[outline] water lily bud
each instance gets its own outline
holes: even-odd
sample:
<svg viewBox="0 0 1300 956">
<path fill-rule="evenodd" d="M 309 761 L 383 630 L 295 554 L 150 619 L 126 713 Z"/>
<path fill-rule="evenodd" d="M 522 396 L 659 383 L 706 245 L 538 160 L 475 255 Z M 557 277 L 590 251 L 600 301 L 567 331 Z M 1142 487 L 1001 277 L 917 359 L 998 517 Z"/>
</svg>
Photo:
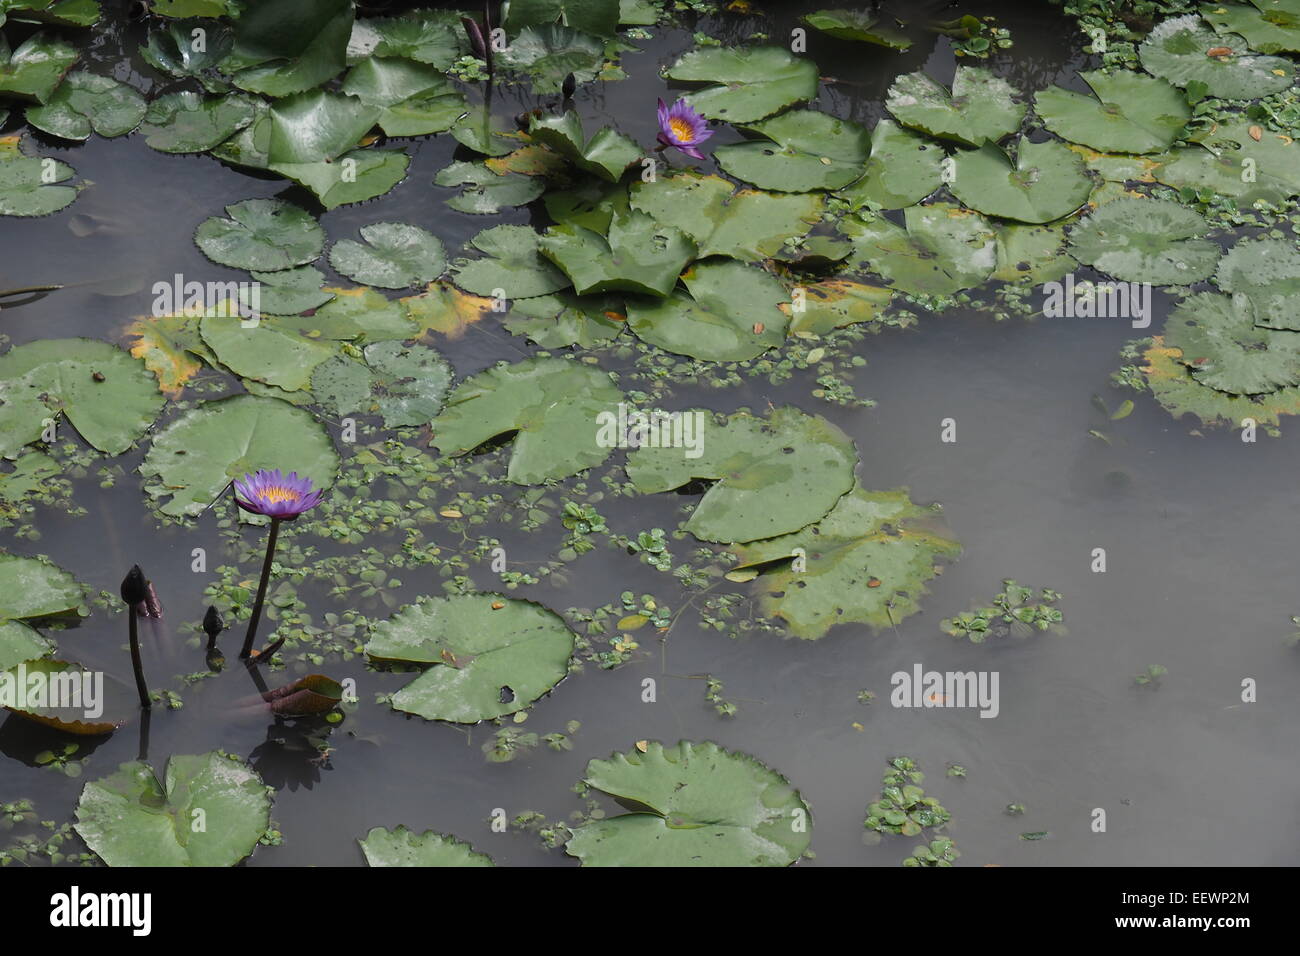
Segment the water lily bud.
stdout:
<svg viewBox="0 0 1300 956">
<path fill-rule="evenodd" d="M 130 608 L 134 608 L 146 599 L 148 595 L 148 587 L 147 582 L 139 565 L 134 565 L 123 580 L 120 589 L 120 595 L 125 604 Z"/>
<path fill-rule="evenodd" d="M 565 100 L 571 99 L 576 89 L 576 77 L 571 71 L 564 79 L 562 85 L 562 95 Z"/>
<path fill-rule="evenodd" d="M 470 41 L 473 52 L 477 58 L 486 60 L 486 45 L 480 25 L 470 17 L 462 17 L 461 22 Z"/>
<path fill-rule="evenodd" d="M 224 629 L 225 625 L 223 619 L 215 606 L 209 606 L 202 623 L 202 628 L 209 638 L 214 638 Z"/>
</svg>

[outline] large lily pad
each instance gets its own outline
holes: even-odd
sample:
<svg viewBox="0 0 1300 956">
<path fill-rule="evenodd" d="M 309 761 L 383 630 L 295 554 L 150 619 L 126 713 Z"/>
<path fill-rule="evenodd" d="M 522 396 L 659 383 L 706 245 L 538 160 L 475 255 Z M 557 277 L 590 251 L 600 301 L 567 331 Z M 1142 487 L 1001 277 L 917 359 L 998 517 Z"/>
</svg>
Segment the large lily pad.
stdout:
<svg viewBox="0 0 1300 956">
<path fill-rule="evenodd" d="M 596 79 L 605 65 L 605 42 L 582 31 L 558 24 L 550 24 L 540 27 L 525 27 L 494 60 L 495 64 L 520 76 L 528 78 L 534 95 L 554 94 L 561 91 L 565 78 L 571 74 L 577 82 L 586 83 Z"/>
<path fill-rule="evenodd" d="M 215 501 L 232 480 L 259 469 L 276 469 L 308 476 L 319 489 L 332 486 L 340 460 L 325 429 L 308 413 L 277 399 L 239 395 L 201 404 L 183 414 L 156 437 L 139 470 L 146 479 L 145 491 L 156 500 L 171 497 L 157 506 L 163 514 L 180 517 L 199 514 Z"/>
<path fill-rule="evenodd" d="M 558 615 L 540 605 L 487 592 L 439 598 L 423 598 L 376 625 L 364 650 L 371 659 L 429 664 L 429 668 L 391 697 L 392 708 L 429 719 L 468 723 L 491 719 L 523 710 L 554 687 L 566 675 L 576 636 Z"/>
<path fill-rule="evenodd" d="M 625 321 L 622 302 L 611 296 L 576 296 L 569 292 L 520 300 L 512 304 L 511 312 L 502 323 L 513 335 L 524 335 L 543 348 L 561 348 L 574 345 L 589 348 L 614 338 L 623 330 Z"/>
<path fill-rule="evenodd" d="M 1215 33 L 1195 13 L 1163 21 L 1153 28 L 1138 50 L 1143 68 L 1183 89 L 1193 82 L 1203 84 L 1209 95 L 1227 99 L 1254 99 L 1290 88 L 1294 79 L 1294 68 L 1286 58 L 1258 55 L 1251 52 L 1245 40 L 1234 35 Z"/>
<path fill-rule="evenodd" d="M 563 272 L 542 256 L 539 246 L 541 236 L 529 227 L 512 225 L 502 225 L 482 230 L 469 243 L 486 256 L 478 259 L 458 259 L 453 265 L 455 283 L 466 291 L 485 296 L 502 295 L 509 298 L 524 298 L 555 292 L 571 284 Z"/>
<path fill-rule="evenodd" d="M 996 141 L 1019 128 L 1028 107 L 1016 100 L 1020 91 L 984 68 L 957 66 L 951 92 L 922 72 L 907 74 L 896 79 L 887 94 L 886 108 L 902 124 L 936 137 L 974 146 Z"/>
<path fill-rule="evenodd" d="M 304 389 L 310 383 L 313 369 L 333 356 L 336 350 L 332 343 L 319 342 L 291 333 L 282 335 L 269 322 L 248 326 L 232 309 L 225 314 L 206 314 L 200 321 L 200 332 L 204 342 L 223 365 L 242 378 L 255 380 L 289 391 Z"/>
<path fill-rule="evenodd" d="M 313 89 L 337 75 L 345 66 L 347 49 L 354 22 L 354 4 L 349 0 L 261 0 L 242 12 L 236 21 L 233 50 L 222 66 L 225 71 L 234 73 L 233 82 L 242 89 L 275 97 L 283 97 Z"/>
<path fill-rule="evenodd" d="M 684 527 L 701 540 L 728 543 L 747 542 L 792 532 L 824 517 L 853 486 L 857 457 L 852 440 L 829 421 L 789 406 L 774 408 L 766 419 L 743 410 L 721 419 L 705 411 L 700 457 L 688 457 L 682 448 L 645 446 L 628 454 L 627 474 L 642 493 L 660 493 L 678 489 L 698 479 L 714 481 Z"/>
<path fill-rule="evenodd" d="M 252 852 L 270 823 L 271 796 L 259 775 L 240 759 L 214 751 L 200 755 L 174 755 L 169 760 L 162 780 L 150 766 L 140 760 L 122 764 L 113 774 L 86 784 L 78 804 L 76 830 L 86 843 L 108 866 L 233 866 Z"/>
<path fill-rule="evenodd" d="M 270 135 L 267 158 L 272 169 L 281 164 L 296 165 L 335 160 L 353 148 L 377 122 L 382 112 L 380 107 L 355 96 L 317 90 L 285 98 L 272 105 L 269 111 Z"/>
<path fill-rule="evenodd" d="M 506 474 L 516 484 L 534 484 L 571 475 L 602 463 L 614 449 L 600 445 L 598 416 L 603 412 L 615 413 L 624 396 L 603 371 L 565 359 L 528 359 L 511 365 L 499 365 L 464 380 L 452 393 L 442 414 L 433 423 L 433 443 L 443 454 L 464 455 L 490 439 L 515 432 L 513 452 Z"/>
<path fill-rule="evenodd" d="M 79 608 L 84 600 L 81 586 L 71 573 L 45 560 L 0 552 L 0 620 L 34 620 L 67 614 Z"/>
<path fill-rule="evenodd" d="M 257 103 L 252 97 L 237 93 L 209 97 L 189 89 L 164 94 L 150 103 L 144 115 L 141 130 L 150 148 L 167 153 L 197 153 L 213 149 L 253 123 L 257 116 Z"/>
<path fill-rule="evenodd" d="M 729 174 L 763 188 L 786 192 L 804 192 L 814 189 L 838 189 L 861 177 L 871 148 L 869 133 L 859 124 L 813 110 L 795 110 L 743 128 L 744 132 L 759 135 L 762 139 L 735 145 L 720 146 L 713 152 L 717 162 Z"/>
<path fill-rule="evenodd" d="M 1255 324 L 1270 329 L 1300 331 L 1300 250 L 1294 242 L 1280 239 L 1241 239 L 1220 260 L 1215 277 L 1216 284 L 1226 292 L 1245 294 L 1255 308 Z"/>
<path fill-rule="evenodd" d="M 401 825 L 393 829 L 375 827 L 368 832 L 365 838 L 358 841 L 370 867 L 488 867 L 496 865 L 488 855 L 474 851 L 470 845 L 443 834 L 430 830 L 418 834 Z"/>
<path fill-rule="evenodd" d="M 363 349 L 364 363 L 340 355 L 317 367 L 311 376 L 312 391 L 318 401 L 339 416 L 359 412 L 380 414 L 387 428 L 426 425 L 441 411 L 452 380 L 452 368 L 437 351 L 421 345 L 405 345 L 395 342 L 377 342 Z"/>
<path fill-rule="evenodd" d="M 612 182 L 618 181 L 628 166 L 642 158 L 644 154 L 640 146 L 628 137 L 609 127 L 602 128 L 590 140 L 586 139 L 581 120 L 575 111 L 570 110 L 559 116 L 532 117 L 529 131 L 532 139 L 549 147 L 582 170 Z"/>
<path fill-rule="evenodd" d="M 1035 109 L 1048 129 L 1065 139 L 1107 152 L 1150 153 L 1169 148 L 1180 135 L 1191 116 L 1191 109 L 1184 94 L 1164 80 L 1126 71 L 1107 72 L 1098 70 L 1079 74 L 1095 95 L 1090 96 L 1054 86 L 1035 94 Z"/>
<path fill-rule="evenodd" d="M 13 216 L 28 217 L 48 215 L 70 205 L 76 198 L 80 187 L 57 185 L 75 176 L 75 172 L 69 165 L 53 159 L 48 166 L 45 159 L 24 154 L 19 145 L 20 141 L 17 136 L 0 138 L 0 216 Z"/>
<path fill-rule="evenodd" d="M 380 293 L 367 287 L 351 288 L 325 288 L 333 298 L 310 315 L 264 317 L 261 324 L 285 333 L 292 332 L 315 339 L 364 343 L 408 339 L 418 334 L 419 328 L 406 316 L 406 310 L 400 302 L 390 300 Z"/>
<path fill-rule="evenodd" d="M 789 332 L 792 336 L 812 334 L 822 336 L 835 329 L 880 318 L 894 296 L 891 289 L 840 279 L 829 279 L 803 287 L 802 309 L 796 310 L 793 305 L 781 307 L 791 316 Z"/>
<path fill-rule="evenodd" d="M 3 619 L 0 623 L 0 671 L 7 670 L 22 662 L 45 657 L 53 653 L 56 648 L 54 643 L 45 638 L 33 628 L 19 621 Z"/>
<path fill-rule="evenodd" d="M 1141 369 L 1147 384 L 1156 400 L 1176 419 L 1189 415 L 1196 416 L 1203 424 L 1239 427 L 1244 418 L 1251 418 L 1265 428 L 1275 432 L 1283 416 L 1300 415 L 1300 387 L 1284 387 L 1272 392 L 1251 396 L 1229 394 L 1202 384 L 1182 361 L 1181 348 L 1167 346 L 1162 336 L 1156 336 L 1142 356 L 1146 363 Z"/>
<path fill-rule="evenodd" d="M 1038 226 L 1034 225 L 1003 224 L 996 227 L 997 267 L 990 278 L 1010 283 L 1030 283 L 1035 285 L 1058 280 L 1076 268 L 1077 261 L 1065 251 L 1066 237 L 1063 225 Z"/>
<path fill-rule="evenodd" d="M 898 50 L 906 50 L 913 44 L 909 37 L 892 25 L 889 18 L 865 11 L 846 9 L 824 9 L 802 16 L 802 21 L 811 27 L 838 39 L 870 43 Z"/>
<path fill-rule="evenodd" d="M 1209 3 L 1201 5 L 1200 14 L 1220 33 L 1240 34 L 1253 50 L 1268 54 L 1283 52 L 1300 52 L 1300 2 L 1296 0 L 1249 0 L 1250 6 L 1243 3 Z"/>
<path fill-rule="evenodd" d="M 512 35 L 525 28 L 548 25 L 562 19 L 564 23 L 573 28 L 600 37 L 613 37 L 620 22 L 620 0 L 525 0 L 519 3 L 512 3 L 507 10 L 504 22 L 505 29 Z"/>
<path fill-rule="evenodd" d="M 368 56 L 405 58 L 430 65 L 444 71 L 450 68 L 460 56 L 469 53 L 469 46 L 460 21 L 462 14 L 455 10 L 418 9 L 404 12 L 399 16 L 356 20 L 347 48 L 348 62 L 355 62 Z"/>
<path fill-rule="evenodd" d="M 780 47 L 752 47 L 748 48 L 706 48 L 689 51 L 664 73 L 670 80 L 716 84 L 686 95 L 687 101 L 705 117 L 737 123 L 748 123 L 762 119 L 793 103 L 815 99 L 818 87 L 818 70 L 813 60 L 799 57 Z"/>
<path fill-rule="evenodd" d="M 687 291 L 675 290 L 667 299 L 631 298 L 626 301 L 628 326 L 643 340 L 664 349 L 710 361 L 745 361 L 783 342 L 789 319 L 780 307 L 791 300 L 781 283 L 767 271 L 732 261 L 697 262 L 681 277 Z"/>
<path fill-rule="evenodd" d="M 939 508 L 913 504 L 905 489 L 871 492 L 857 488 L 816 524 L 791 534 L 750 544 L 738 549 L 739 567 L 764 567 L 754 586 L 765 614 L 782 618 L 795 636 L 809 640 L 821 638 L 836 624 L 861 623 L 878 630 L 892 626 L 918 610 L 926 582 L 937 575 L 936 561 L 957 556 L 961 548 L 939 522 Z"/>
<path fill-rule="evenodd" d="M 471 214 L 495 214 L 503 208 L 523 205 L 537 199 L 546 190 L 546 182 L 540 177 L 509 171 L 497 172 L 485 164 L 456 161 L 440 171 L 434 179 L 436 185 L 449 187 L 464 186 L 462 193 L 447 200 L 447 205 L 456 210 Z"/>
<path fill-rule="evenodd" d="M 1086 203 L 1093 186 L 1082 159 L 1062 143 L 1050 140 L 1038 143 L 1022 138 L 1016 148 L 1014 161 L 999 147 L 987 142 L 978 150 L 962 152 L 957 157 L 950 190 L 960 201 L 984 214 L 1029 223 L 1044 223 L 1067 215 Z"/>
<path fill-rule="evenodd" d="M 342 84 L 341 91 L 356 97 L 364 103 L 382 109 L 376 121 L 388 136 L 418 136 L 448 130 L 466 109 L 465 98 L 444 74 L 430 65 L 404 59 L 371 57 L 353 67 Z"/>
<path fill-rule="evenodd" d="M 0 40 L 0 95 L 41 103 L 47 102 L 62 79 L 79 57 L 79 53 L 73 46 L 51 34 L 42 31 L 33 35 L 11 51 L 6 43 Z"/>
<path fill-rule="evenodd" d="M 905 226 L 901 227 L 883 218 L 866 223 L 851 218 L 841 221 L 840 229 L 854 243 L 854 265 L 868 268 L 891 281 L 893 288 L 913 294 L 947 295 L 983 284 L 996 266 L 996 239 L 988 221 L 978 214 L 952 204 L 936 203 L 928 206 L 913 206 L 904 210 Z"/>
<path fill-rule="evenodd" d="M 1179 188 L 1206 190 L 1235 199 L 1242 207 L 1261 200 L 1275 204 L 1300 193 L 1300 146 L 1290 136 L 1259 129 L 1260 139 L 1256 141 L 1247 122 L 1219 125 L 1197 145 L 1178 147 L 1158 157 L 1161 163 L 1154 171 L 1154 176 L 1162 183 Z"/>
<path fill-rule="evenodd" d="M 105 137 L 123 136 L 138 126 L 147 111 L 144 97 L 131 87 L 112 78 L 77 70 L 67 75 L 43 106 L 29 108 L 26 113 L 27 120 L 32 126 L 64 139 L 86 140 L 93 132 Z"/>
<path fill-rule="evenodd" d="M 802 855 L 811 841 L 810 809 L 786 778 L 749 755 L 726 750 L 712 742 L 695 743 L 684 740 L 668 748 L 653 740 L 640 749 L 589 762 L 583 778 L 587 784 L 639 809 L 635 812 L 595 820 L 575 829 L 565 852 L 580 859 L 584 866 L 788 866 Z"/>
<path fill-rule="evenodd" d="M 865 206 L 875 209 L 900 209 L 919 202 L 937 190 L 942 183 L 943 149 L 888 119 L 881 119 L 871 133 L 870 155 L 866 163 L 865 172 L 860 179 L 837 191 L 837 195 L 848 201 L 854 210 Z"/>
<path fill-rule="evenodd" d="M 732 182 L 717 176 L 703 176 L 690 171 L 658 178 L 652 182 L 635 182 L 631 188 L 631 205 L 663 222 L 670 222 L 696 242 L 700 259 L 714 255 L 725 255 L 745 261 L 758 261 L 777 254 L 786 240 L 803 236 L 820 219 L 825 200 L 820 195 L 808 193 L 772 193 L 749 189 L 736 190 Z"/>
<path fill-rule="evenodd" d="M 1300 384 L 1300 333 L 1259 328 L 1255 324 L 1255 311 L 1247 297 L 1239 294 L 1231 296 L 1213 293 L 1197 293 L 1180 304 L 1167 320 L 1164 337 L 1166 345 L 1180 350 L 1179 361 L 1190 368 L 1197 381 L 1216 390 L 1237 395 L 1252 395 L 1272 392 L 1284 387 Z"/>
<path fill-rule="evenodd" d="M 227 26 L 207 23 L 172 22 L 150 32 L 146 45 L 140 48 L 141 57 L 156 69 L 172 77 L 197 79 L 209 92 L 223 92 L 230 87 L 216 72 L 217 66 L 230 51 L 233 44 L 233 34 Z M 202 28 L 202 43 L 196 42 L 194 29 Z M 152 12 L 159 12 L 156 3 Z"/>
<path fill-rule="evenodd" d="M 331 268 L 356 282 L 387 289 L 399 289 L 430 283 L 446 270 L 447 261 L 444 247 L 440 239 L 420 227 L 403 223 L 383 222 L 362 226 L 360 230 L 365 245 L 349 239 L 341 239 L 331 248 L 329 257 Z"/>
<path fill-rule="evenodd" d="M 142 363 L 126 352 L 104 341 L 81 339 L 43 339 L 15 347 L 0 357 L 0 454 L 11 456 L 23 445 L 38 439 L 44 430 L 44 420 L 62 413 L 87 443 L 109 455 L 123 454 L 151 425 L 165 402 L 154 378 Z"/>
<path fill-rule="evenodd" d="M 1216 242 L 1199 237 L 1209 231 L 1209 225 L 1199 213 L 1180 204 L 1169 201 L 1140 198 L 1121 198 L 1100 206 L 1070 231 L 1070 253 L 1078 260 L 1123 281 L 1146 282 L 1161 285 L 1189 285 L 1213 275 L 1221 250 Z"/>
<path fill-rule="evenodd" d="M 549 228 L 539 243 L 539 250 L 568 276 L 578 294 L 624 291 L 665 297 L 673 288 L 681 272 L 696 253 L 695 243 L 674 226 L 664 225 L 645 213 L 637 210 L 612 218 L 607 237 L 577 225 L 560 225 Z"/>
<path fill-rule="evenodd" d="M 208 258 L 220 264 L 242 269 L 270 271 L 306 264 L 316 259 L 324 249 L 324 230 L 309 213 L 295 205 L 277 199 L 252 199 L 225 206 L 229 218 L 211 217 L 200 224 L 195 234 L 195 242 Z"/>
<path fill-rule="evenodd" d="M 269 168 L 297 182 L 313 192 L 326 211 L 346 204 L 363 202 L 385 194 L 403 180 L 410 163 L 410 156 L 402 149 L 371 149 L 356 149 L 333 161 L 326 160 L 310 163 L 276 163 Z"/>
<path fill-rule="evenodd" d="M 322 288 L 325 277 L 321 271 L 309 265 L 272 272 L 251 271 L 251 277 L 258 283 L 259 311 L 267 315 L 294 315 L 321 307 L 334 298 L 335 292 Z M 250 306 L 250 296 L 241 288 L 239 295 L 240 305 Z"/>
</svg>

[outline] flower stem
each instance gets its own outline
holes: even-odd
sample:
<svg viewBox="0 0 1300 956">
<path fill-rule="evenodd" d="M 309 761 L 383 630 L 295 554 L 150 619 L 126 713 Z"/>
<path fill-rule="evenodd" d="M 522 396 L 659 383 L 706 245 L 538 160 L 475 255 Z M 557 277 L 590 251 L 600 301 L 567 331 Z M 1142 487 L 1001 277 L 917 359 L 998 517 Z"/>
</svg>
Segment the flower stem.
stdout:
<svg viewBox="0 0 1300 956">
<path fill-rule="evenodd" d="M 240 655 L 241 660 L 249 658 L 252 651 L 268 585 L 277 541 L 280 518 L 272 517 L 264 562 L 257 593 L 244 643 Z"/>
<path fill-rule="evenodd" d="M 137 614 L 135 608 L 128 605 L 127 610 L 129 621 L 129 638 L 134 676 L 142 710 L 150 710 L 151 704 L 144 675 L 138 633 L 138 627 Z"/>
</svg>

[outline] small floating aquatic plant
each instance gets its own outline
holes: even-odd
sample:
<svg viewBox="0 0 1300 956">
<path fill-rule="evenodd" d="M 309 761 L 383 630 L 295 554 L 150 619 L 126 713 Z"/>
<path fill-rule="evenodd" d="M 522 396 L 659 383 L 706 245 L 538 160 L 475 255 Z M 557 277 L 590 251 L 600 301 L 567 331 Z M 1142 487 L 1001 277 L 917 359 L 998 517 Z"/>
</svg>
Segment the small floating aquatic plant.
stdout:
<svg viewBox="0 0 1300 956">
<path fill-rule="evenodd" d="M 676 148 L 685 154 L 697 159 L 705 159 L 696 147 L 713 135 L 713 131 L 708 129 L 706 120 L 684 100 L 678 100 L 669 108 L 663 100 L 658 99 L 658 119 L 660 130 L 657 139 L 663 146 Z"/>
<path fill-rule="evenodd" d="M 245 511 L 269 517 L 271 521 L 266 554 L 250 621 L 240 657 L 246 659 L 250 657 L 264 602 L 281 522 L 294 520 L 320 502 L 322 491 L 313 487 L 311 479 L 291 471 L 286 477 L 279 469 L 258 471 L 234 482 L 236 503 Z"/>
</svg>

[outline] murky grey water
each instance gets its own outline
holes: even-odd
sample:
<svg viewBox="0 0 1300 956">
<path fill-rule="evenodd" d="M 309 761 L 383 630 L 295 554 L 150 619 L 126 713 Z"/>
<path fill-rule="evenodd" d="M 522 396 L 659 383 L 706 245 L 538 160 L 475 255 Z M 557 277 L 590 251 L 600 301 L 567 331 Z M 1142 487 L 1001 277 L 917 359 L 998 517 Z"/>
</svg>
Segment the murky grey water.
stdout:
<svg viewBox="0 0 1300 956">
<path fill-rule="evenodd" d="M 329 768 L 311 767 L 302 751 L 257 752 L 258 769 L 277 789 L 274 813 L 285 844 L 256 852 L 249 865 L 359 864 L 356 838 L 378 824 L 449 831 L 506 864 L 573 864 L 527 835 L 490 833 L 491 811 L 537 809 L 558 820 L 582 806 L 570 790 L 589 758 L 628 749 L 636 739 L 708 739 L 755 755 L 791 778 L 813 807 L 816 864 L 896 866 L 917 841 L 896 836 L 865 846 L 861 821 L 889 756 L 910 754 L 928 774 L 926 789 L 949 809 L 963 865 L 1296 864 L 1298 654 L 1282 644 L 1300 604 L 1294 588 L 1294 477 L 1300 469 L 1300 429 L 1250 445 L 1223 431 L 1196 436 L 1144 397 L 1127 420 L 1107 424 L 1089 400 L 1097 392 L 1118 403 L 1106 383 L 1122 343 L 1137 334 L 1123 320 L 1065 319 L 995 323 L 981 315 L 951 314 L 865 340 L 856 388 L 879 406 L 851 411 L 814 402 L 806 378 L 776 390 L 754 383 L 706 397 L 719 409 L 789 402 L 830 417 L 856 439 L 867 488 L 909 487 L 916 501 L 940 501 L 965 553 L 932 587 L 922 613 L 879 635 L 850 625 L 815 643 L 758 636 L 734 641 L 682 620 L 663 647 L 647 637 L 644 659 L 610 673 L 590 667 L 536 705 L 525 728 L 544 733 L 581 720 L 572 752 L 538 750 L 507 764 L 488 764 L 479 748 L 491 732 L 409 720 L 372 700 L 408 678 L 367 672 L 359 661 L 325 668 L 359 682 L 362 706 L 335 735 Z M 135 136 L 70 148 L 41 144 L 96 184 L 63 213 L 42 220 L 0 220 L 0 287 L 62 281 L 71 287 L 0 315 L 0 329 L 13 343 L 82 334 L 117 340 L 126 320 L 150 311 L 149 285 L 180 271 L 190 278 L 224 278 L 189 241 L 196 224 L 228 203 L 255 196 L 302 197 L 279 181 L 248 176 L 205 158 L 162 156 Z M 168 620 L 145 644 L 152 684 L 204 666 L 173 632 L 177 623 L 202 617 L 205 576 L 189 572 L 190 549 L 222 553 L 211 520 L 186 528 L 156 528 L 133 473 L 111 491 L 81 483 L 82 519 L 41 512 L 39 542 L 4 542 L 18 553 L 45 553 L 93 587 L 114 590 L 130 562 L 143 563 L 164 600 Z M 925 40 L 902 56 L 813 37 L 811 47 L 826 77 L 821 107 L 871 124 L 891 78 L 922 66 L 946 81 L 955 63 L 946 40 Z M 230 702 L 253 692 L 241 667 L 187 690 L 182 711 L 154 711 L 149 757 L 219 748 L 250 756 L 268 737 L 265 720 L 231 720 Z M 136 756 L 136 727 L 127 727 L 94 749 L 80 781 L 29 765 L 49 738 L 11 716 L 0 729 L 0 802 L 30 796 L 44 819 L 69 819 L 83 783 Z M 384 199 L 322 215 L 331 240 L 374 220 L 399 219 L 431 227 L 453 249 L 490 221 L 450 212 L 432 181 L 457 144 L 446 136 L 408 144 L 414 158 L 408 179 Z M 994 594 L 1004 576 L 1062 591 L 1069 633 L 978 647 L 939 632 L 938 621 Z M 1072 53 L 1071 27 L 1047 4 L 984 4 L 1012 29 L 1016 46 L 993 66 L 1025 89 L 1066 81 L 1088 60 Z M 577 106 L 588 121 L 611 122 L 643 143 L 654 139 L 655 70 L 692 45 L 689 31 L 658 32 L 623 62 L 633 79 L 580 93 Z M 676 608 L 682 596 L 670 577 L 600 548 L 574 563 L 566 589 L 542 586 L 517 592 L 558 608 L 613 602 L 624 589 L 653 592 Z M 1002 711 L 991 721 L 972 710 L 896 710 L 889 705 L 890 675 L 919 663 L 932 670 L 998 670 Z M 65 655 L 129 675 L 116 623 L 99 613 L 58 638 Z M 443 348 L 461 377 L 528 347 L 500 330 L 478 327 Z M 620 532 L 674 524 L 675 495 L 611 503 L 601 509 Z M 741 709 L 734 719 L 719 719 L 704 700 L 703 673 L 718 676 Z M 126 78 L 121 56 L 135 41 L 107 36 L 96 45 L 100 68 Z M 406 574 L 402 599 L 439 591 L 435 575 Z M 779 37 L 810 4 L 790 4 L 762 29 Z M 1132 676 L 1156 662 L 1170 671 L 1159 689 L 1135 687 Z M 700 25 L 729 43 L 754 27 Z M 658 703 L 641 703 L 642 678 L 658 679 Z M 1089 832 L 1094 807 L 1108 811 L 1108 833 Z M 1259 681 L 1258 703 L 1240 703 L 1244 678 Z M 957 443 L 940 442 L 940 421 L 956 418 Z M 1107 549 L 1108 572 L 1089 571 L 1096 547 Z M 316 617 L 335 605 L 303 589 Z M 966 779 L 944 777 L 950 762 L 967 767 Z M 1023 831 L 1050 831 L 1045 841 L 1021 841 Z M 1027 806 L 1023 818 L 1003 814 L 1009 802 Z M 495 585 L 486 567 L 475 573 L 481 588 Z M 856 700 L 862 688 L 879 696 L 869 707 Z M 529 221 L 526 209 L 491 221 Z M 1103 427 L 1112 446 L 1087 434 Z"/>
</svg>

